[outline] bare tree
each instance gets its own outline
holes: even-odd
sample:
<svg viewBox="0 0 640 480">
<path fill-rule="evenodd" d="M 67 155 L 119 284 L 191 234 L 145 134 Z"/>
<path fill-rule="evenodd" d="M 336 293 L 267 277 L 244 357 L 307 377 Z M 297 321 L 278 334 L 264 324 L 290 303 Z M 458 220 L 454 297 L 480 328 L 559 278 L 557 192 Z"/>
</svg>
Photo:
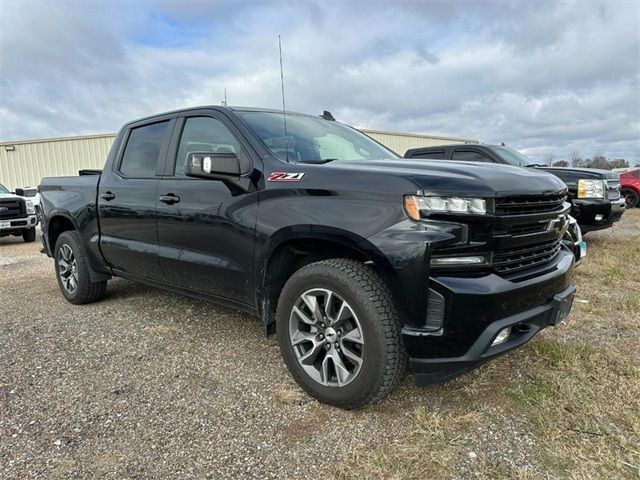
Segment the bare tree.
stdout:
<svg viewBox="0 0 640 480">
<path fill-rule="evenodd" d="M 590 167 L 592 168 L 605 169 L 610 169 L 609 164 L 605 156 L 601 154 L 596 154 L 591 161 Z"/>
<path fill-rule="evenodd" d="M 609 161 L 609 166 L 611 169 L 624 168 L 628 168 L 629 164 L 627 160 L 625 159 L 614 159 Z"/>
<path fill-rule="evenodd" d="M 573 167 L 579 167 L 583 165 L 583 160 L 580 154 L 581 153 L 577 151 L 573 151 L 571 154 L 570 161 L 570 165 Z"/>
<path fill-rule="evenodd" d="M 545 160 L 545 164 L 549 166 L 552 166 L 554 162 L 557 158 L 557 155 L 554 153 L 547 153 L 544 158 Z"/>
<path fill-rule="evenodd" d="M 556 160 L 553 164 L 554 167 L 567 167 L 569 166 L 569 162 L 565 160 L 558 160 L 557 162 Z"/>
</svg>

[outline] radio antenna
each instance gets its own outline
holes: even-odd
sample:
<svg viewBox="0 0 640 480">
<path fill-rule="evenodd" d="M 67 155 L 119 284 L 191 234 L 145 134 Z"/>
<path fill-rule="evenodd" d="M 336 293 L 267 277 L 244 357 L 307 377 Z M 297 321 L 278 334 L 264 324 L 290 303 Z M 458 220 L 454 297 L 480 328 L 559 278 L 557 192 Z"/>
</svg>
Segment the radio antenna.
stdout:
<svg viewBox="0 0 640 480">
<path fill-rule="evenodd" d="M 283 65 L 282 54 L 281 37 L 282 36 L 278 35 L 279 57 L 280 65 L 281 87 L 282 98 L 283 112 L 283 117 L 285 142 L 285 151 L 286 161 L 289 162 L 288 151 L 288 143 L 287 124 L 286 117 L 285 94 L 284 88 Z"/>
</svg>

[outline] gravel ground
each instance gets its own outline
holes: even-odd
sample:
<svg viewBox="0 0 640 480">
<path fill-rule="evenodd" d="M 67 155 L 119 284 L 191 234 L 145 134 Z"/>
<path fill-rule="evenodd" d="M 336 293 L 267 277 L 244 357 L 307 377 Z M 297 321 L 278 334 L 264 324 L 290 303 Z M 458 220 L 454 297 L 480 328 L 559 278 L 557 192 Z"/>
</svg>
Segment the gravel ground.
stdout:
<svg viewBox="0 0 640 480">
<path fill-rule="evenodd" d="M 25 244 L 18 238 L 0 238 L 0 478 L 290 478 L 304 475 L 331 478 L 341 474 L 341 463 L 385 445 L 402 445 L 413 428 L 417 411 L 436 416 L 452 410 L 492 418 L 490 427 L 478 432 L 456 470 L 460 479 L 473 475 L 476 456 L 527 470 L 537 455 L 525 422 L 496 403 L 494 372 L 522 359 L 518 351 L 443 386 L 416 389 L 409 374 L 393 394 L 378 404 L 356 412 L 347 412 L 317 403 L 297 387 L 284 368 L 275 339 L 264 337 L 259 319 L 216 306 L 116 278 L 109 283 L 107 299 L 88 306 L 75 306 L 67 303 L 59 292 L 51 259 L 39 253 L 40 243 Z M 637 235 L 637 224 L 630 222 L 619 229 L 622 235 Z M 446 446 L 460 443 L 455 439 L 445 441 Z M 516 369 L 505 382 L 520 374 Z"/>
<path fill-rule="evenodd" d="M 199 301 L 118 279 L 109 282 L 107 299 L 88 306 L 73 306 L 63 299 L 56 283 L 52 261 L 39 253 L 40 243 L 24 244 L 21 239 L 3 238 L 0 243 L 0 478 L 68 477 L 241 477 L 284 478 L 317 471 L 328 475 L 344 453 L 357 445 L 363 447 L 402 435 L 410 423 L 404 404 L 430 400 L 428 391 L 413 387 L 409 377 L 390 399 L 360 412 L 346 412 L 320 404 L 299 390 L 284 368 L 275 339 L 264 337 L 259 319 Z"/>
</svg>

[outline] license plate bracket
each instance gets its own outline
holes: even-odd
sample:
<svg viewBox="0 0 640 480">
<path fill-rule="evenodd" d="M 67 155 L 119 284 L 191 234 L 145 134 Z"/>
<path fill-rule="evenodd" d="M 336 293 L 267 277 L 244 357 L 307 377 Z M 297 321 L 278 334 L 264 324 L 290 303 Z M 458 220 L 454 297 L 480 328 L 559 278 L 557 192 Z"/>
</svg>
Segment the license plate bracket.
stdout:
<svg viewBox="0 0 640 480">
<path fill-rule="evenodd" d="M 580 253 L 580 258 L 582 258 L 586 257 L 587 253 L 587 243 L 584 241 L 583 241 L 579 243 Z"/>
<path fill-rule="evenodd" d="M 549 320 L 549 325 L 555 326 L 567 318 L 571 310 L 575 294 L 575 287 L 573 286 L 554 296 L 553 304 L 554 304 L 553 310 Z"/>
</svg>

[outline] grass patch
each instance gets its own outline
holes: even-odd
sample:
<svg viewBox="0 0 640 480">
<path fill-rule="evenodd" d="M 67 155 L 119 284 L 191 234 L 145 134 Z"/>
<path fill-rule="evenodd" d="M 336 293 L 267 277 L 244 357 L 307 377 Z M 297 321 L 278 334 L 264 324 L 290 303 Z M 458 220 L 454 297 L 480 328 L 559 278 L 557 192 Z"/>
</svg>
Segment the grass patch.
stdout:
<svg viewBox="0 0 640 480">
<path fill-rule="evenodd" d="M 484 421 L 478 412 L 432 411 L 424 407 L 417 407 L 413 413 L 415 431 L 403 442 L 395 444 L 385 444 L 374 450 L 362 451 L 355 449 L 342 465 L 337 474 L 338 479 L 359 478 L 376 479 L 447 479 L 454 471 L 451 467 L 461 462 L 470 462 L 470 441 L 473 431 Z"/>
<path fill-rule="evenodd" d="M 565 326 L 546 330 L 525 346 L 443 387 L 424 389 L 423 404 L 413 409 L 411 430 L 402 441 L 382 442 L 376 449 L 363 451 L 356 448 L 346 456 L 337 474 L 342 479 L 386 479 L 503 478 L 640 479 L 640 285 L 636 268 L 640 263 L 640 208 L 625 213 L 621 222 L 612 229 L 588 235 L 589 255 L 577 270 L 577 297 L 589 303 L 576 302 Z"/>
<path fill-rule="evenodd" d="M 549 383 L 545 381 L 536 380 L 529 383 L 517 383 L 507 388 L 507 394 L 511 399 L 517 403 L 531 405 L 540 405 L 545 399 L 554 395 L 555 391 L 553 386 Z"/>
</svg>

